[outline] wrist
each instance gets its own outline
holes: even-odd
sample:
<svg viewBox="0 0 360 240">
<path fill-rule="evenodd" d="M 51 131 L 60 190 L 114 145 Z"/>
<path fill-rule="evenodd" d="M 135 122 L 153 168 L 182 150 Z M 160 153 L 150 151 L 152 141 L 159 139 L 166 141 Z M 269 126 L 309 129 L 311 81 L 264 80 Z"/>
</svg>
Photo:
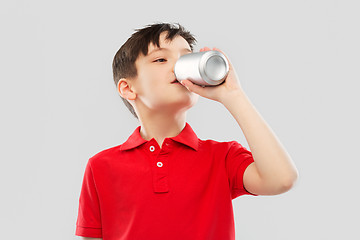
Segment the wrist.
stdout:
<svg viewBox="0 0 360 240">
<path fill-rule="evenodd" d="M 242 89 L 236 89 L 238 90 L 229 91 L 224 94 L 221 98 L 219 102 L 223 104 L 226 107 L 234 103 L 235 102 L 239 102 L 240 99 L 241 103 L 243 99 L 247 99 L 247 97 L 245 93 Z"/>
</svg>

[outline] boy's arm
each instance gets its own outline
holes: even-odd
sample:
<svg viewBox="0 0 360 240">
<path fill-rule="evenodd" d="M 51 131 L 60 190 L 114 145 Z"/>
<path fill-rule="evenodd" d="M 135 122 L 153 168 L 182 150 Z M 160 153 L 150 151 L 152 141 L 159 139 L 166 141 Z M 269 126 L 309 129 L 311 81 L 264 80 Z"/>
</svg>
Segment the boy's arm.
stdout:
<svg viewBox="0 0 360 240">
<path fill-rule="evenodd" d="M 238 123 L 246 138 L 254 159 L 254 163 L 250 164 L 245 171 L 243 179 L 244 185 L 247 191 L 257 195 L 273 195 L 282 193 L 289 190 L 297 179 L 298 175 L 297 170 L 290 157 L 274 133 L 254 107 L 240 86 L 236 73 L 229 60 L 230 69 L 229 73 L 224 83 L 215 87 L 201 87 L 191 83 L 189 80 L 183 80 L 182 84 L 188 88 L 189 90 L 202 96 L 222 103 L 229 111 Z M 199 51 L 205 51 L 210 50 L 209 48 L 204 48 Z M 219 51 L 219 49 L 213 48 Z"/>
<path fill-rule="evenodd" d="M 234 93 L 223 99 L 222 102 L 236 120 L 242 130 L 251 150 L 254 160 L 254 162 L 245 170 L 243 179 L 245 188 L 250 192 L 259 195 L 273 195 L 282 193 L 288 191 L 293 185 L 297 178 L 298 174 L 296 168 L 292 162 L 291 158 L 274 133 L 257 111 L 245 94 L 241 90 L 236 94 Z"/>
</svg>

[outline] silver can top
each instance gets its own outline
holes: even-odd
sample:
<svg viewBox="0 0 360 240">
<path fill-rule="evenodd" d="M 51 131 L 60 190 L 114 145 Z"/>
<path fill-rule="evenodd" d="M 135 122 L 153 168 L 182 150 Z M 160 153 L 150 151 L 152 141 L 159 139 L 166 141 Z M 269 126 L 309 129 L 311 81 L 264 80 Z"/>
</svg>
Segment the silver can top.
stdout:
<svg viewBox="0 0 360 240">
<path fill-rule="evenodd" d="M 229 69 L 229 66 L 225 56 L 220 52 L 218 51 L 207 51 L 206 53 L 201 60 L 201 62 L 199 66 L 201 75 L 203 79 L 207 82 L 212 85 L 216 85 L 225 78 L 228 73 Z"/>
</svg>

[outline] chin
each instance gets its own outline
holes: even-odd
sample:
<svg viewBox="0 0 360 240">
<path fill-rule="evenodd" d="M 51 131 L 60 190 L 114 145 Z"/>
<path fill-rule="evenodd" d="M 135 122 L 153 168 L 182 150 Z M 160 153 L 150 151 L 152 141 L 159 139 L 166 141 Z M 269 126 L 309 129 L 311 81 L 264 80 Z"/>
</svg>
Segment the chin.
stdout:
<svg viewBox="0 0 360 240">
<path fill-rule="evenodd" d="M 197 102 L 199 97 L 199 95 L 193 93 L 189 93 L 185 95 L 181 95 L 175 98 L 174 96 L 170 96 L 160 99 L 158 99 L 157 103 L 154 104 L 149 108 L 154 109 L 168 109 L 171 111 L 181 111 L 189 109 L 194 106 Z"/>
<path fill-rule="evenodd" d="M 194 93 L 191 93 L 191 98 L 194 104 L 194 106 L 197 102 L 199 98 L 199 95 Z"/>
<path fill-rule="evenodd" d="M 186 110 L 191 108 L 196 105 L 197 101 L 198 103 L 199 95 L 192 93 L 191 94 L 186 100 L 184 98 L 183 101 L 178 104 L 182 106 L 182 109 L 186 109 Z"/>
<path fill-rule="evenodd" d="M 194 93 L 191 99 L 190 106 L 190 108 L 194 106 L 195 104 L 196 106 L 197 101 L 198 103 L 199 95 L 195 94 Z"/>
</svg>

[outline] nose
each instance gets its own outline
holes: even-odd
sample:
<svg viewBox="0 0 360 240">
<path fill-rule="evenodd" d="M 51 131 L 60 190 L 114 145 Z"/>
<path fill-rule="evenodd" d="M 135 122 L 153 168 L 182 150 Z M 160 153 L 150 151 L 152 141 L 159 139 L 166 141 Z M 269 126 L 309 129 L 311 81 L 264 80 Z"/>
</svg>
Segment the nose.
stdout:
<svg viewBox="0 0 360 240">
<path fill-rule="evenodd" d="M 180 57 L 184 55 L 185 54 L 183 54 L 181 52 L 177 53 L 175 56 L 174 54 L 172 65 L 172 71 L 174 74 L 175 76 L 175 66 L 177 62 L 180 58 Z"/>
<path fill-rule="evenodd" d="M 174 58 L 174 60 L 171 65 L 172 69 L 172 72 L 175 73 L 175 67 L 176 63 L 180 56 L 176 58 Z"/>
</svg>

